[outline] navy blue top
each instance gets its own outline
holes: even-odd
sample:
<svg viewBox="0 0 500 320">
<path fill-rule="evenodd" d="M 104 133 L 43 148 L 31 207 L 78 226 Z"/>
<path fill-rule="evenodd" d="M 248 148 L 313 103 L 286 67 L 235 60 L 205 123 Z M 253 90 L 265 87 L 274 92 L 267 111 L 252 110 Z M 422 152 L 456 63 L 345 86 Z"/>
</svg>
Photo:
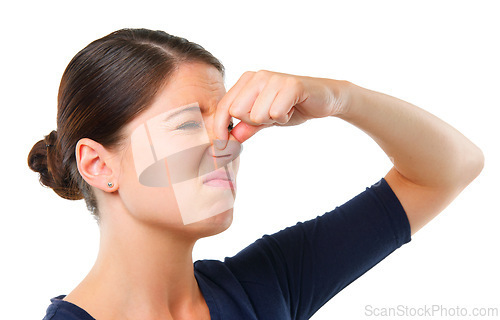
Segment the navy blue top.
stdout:
<svg viewBox="0 0 500 320">
<path fill-rule="evenodd" d="M 194 263 L 195 276 L 209 309 L 212 320 L 245 320 L 256 319 L 263 320 L 308 319 L 322 306 L 336 294 L 399 247 L 411 240 L 410 226 L 405 212 L 400 202 L 383 177 L 382 179 L 344 204 L 327 213 L 305 222 L 301 222 L 271 235 L 265 235 L 232 257 L 225 258 L 223 262 L 216 260 L 201 260 Z M 52 299 L 44 320 L 95 320 L 91 315 L 72 303 L 62 300 L 66 296 L 62 295 Z"/>
</svg>

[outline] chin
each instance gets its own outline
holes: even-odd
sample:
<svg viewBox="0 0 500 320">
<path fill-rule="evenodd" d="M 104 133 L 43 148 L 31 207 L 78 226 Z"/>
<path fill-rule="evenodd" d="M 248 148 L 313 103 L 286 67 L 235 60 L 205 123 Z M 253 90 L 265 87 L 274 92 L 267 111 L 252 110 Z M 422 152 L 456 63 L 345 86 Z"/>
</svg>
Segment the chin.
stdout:
<svg viewBox="0 0 500 320">
<path fill-rule="evenodd" d="M 197 229 L 197 236 L 200 238 L 212 236 L 220 233 L 226 230 L 231 226 L 233 219 L 233 208 L 226 210 L 226 211 L 203 220 L 197 222 L 190 225 L 185 225 L 188 227 Z"/>
</svg>

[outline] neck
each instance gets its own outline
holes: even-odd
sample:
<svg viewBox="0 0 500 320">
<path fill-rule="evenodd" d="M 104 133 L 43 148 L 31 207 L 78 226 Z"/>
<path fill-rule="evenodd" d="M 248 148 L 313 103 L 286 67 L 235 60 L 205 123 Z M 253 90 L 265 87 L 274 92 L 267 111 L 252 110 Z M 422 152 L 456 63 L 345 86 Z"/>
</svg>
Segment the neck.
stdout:
<svg viewBox="0 0 500 320">
<path fill-rule="evenodd" d="M 94 297 L 102 302 L 92 301 L 80 301 L 89 305 L 85 308 L 92 316 L 100 318 L 114 318 L 119 315 L 126 315 L 131 318 L 151 319 L 158 318 L 166 319 L 171 318 L 183 318 L 191 314 L 195 314 L 199 311 L 207 313 L 208 309 L 195 278 L 192 257 L 192 252 L 196 239 L 191 239 L 178 233 L 174 234 L 156 226 L 138 221 L 130 215 L 123 213 L 118 219 L 114 219 L 112 214 L 106 214 L 106 221 L 101 221 L 101 236 L 99 253 L 95 265 L 80 286 L 84 288 L 83 292 L 90 298 Z"/>
</svg>

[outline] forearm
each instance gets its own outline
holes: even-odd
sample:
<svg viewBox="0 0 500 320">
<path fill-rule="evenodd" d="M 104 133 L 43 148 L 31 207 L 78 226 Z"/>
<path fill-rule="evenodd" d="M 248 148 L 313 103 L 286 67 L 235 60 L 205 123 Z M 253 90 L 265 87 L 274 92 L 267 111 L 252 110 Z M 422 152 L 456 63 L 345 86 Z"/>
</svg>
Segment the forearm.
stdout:
<svg viewBox="0 0 500 320">
<path fill-rule="evenodd" d="M 392 161 L 396 170 L 403 176 L 415 184 L 432 187 L 465 186 L 477 176 L 483 167 L 484 158 L 481 150 L 457 130 L 437 117 L 422 109 L 399 99 L 377 92 L 366 89 L 344 81 L 347 103 L 345 113 L 334 115 L 354 125 L 369 135 L 384 151 Z M 337 85 L 335 81 L 332 85 Z"/>
</svg>

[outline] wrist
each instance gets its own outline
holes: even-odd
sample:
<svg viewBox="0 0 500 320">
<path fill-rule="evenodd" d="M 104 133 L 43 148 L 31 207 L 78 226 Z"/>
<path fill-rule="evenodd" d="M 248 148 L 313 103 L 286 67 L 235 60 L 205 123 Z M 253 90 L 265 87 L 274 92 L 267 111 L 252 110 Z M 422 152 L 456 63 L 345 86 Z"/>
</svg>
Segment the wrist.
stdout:
<svg viewBox="0 0 500 320">
<path fill-rule="evenodd" d="M 341 117 L 346 116 L 351 113 L 352 106 L 353 100 L 353 92 L 356 86 L 352 83 L 348 81 L 344 80 L 331 80 L 330 89 L 334 98 L 332 104 L 332 111 L 330 115 L 336 117 Z"/>
</svg>

